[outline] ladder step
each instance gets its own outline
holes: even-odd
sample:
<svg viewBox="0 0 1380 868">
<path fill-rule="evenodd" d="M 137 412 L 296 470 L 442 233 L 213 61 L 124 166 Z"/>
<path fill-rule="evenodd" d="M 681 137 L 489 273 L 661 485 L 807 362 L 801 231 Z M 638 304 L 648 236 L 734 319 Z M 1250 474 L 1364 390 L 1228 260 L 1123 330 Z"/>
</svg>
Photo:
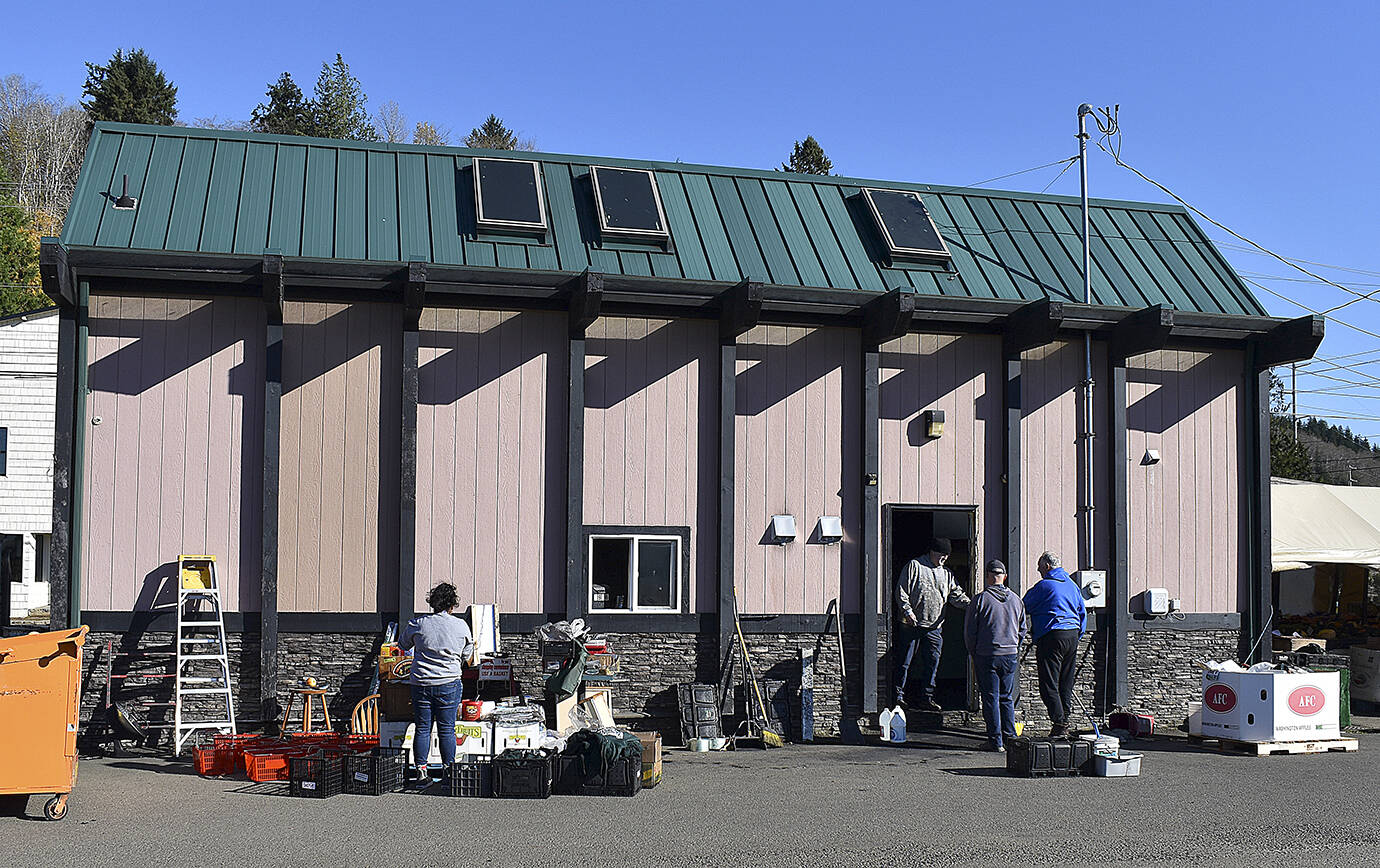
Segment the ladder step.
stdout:
<svg viewBox="0 0 1380 868">
<path fill-rule="evenodd" d="M 215 694 L 226 695 L 229 699 L 230 689 L 225 687 L 218 688 L 196 688 L 181 690 L 179 691 L 180 695 L 208 695 Z"/>
<path fill-rule="evenodd" d="M 192 660 L 226 660 L 227 655 L 223 654 L 183 654 L 178 658 L 183 661 Z"/>
</svg>

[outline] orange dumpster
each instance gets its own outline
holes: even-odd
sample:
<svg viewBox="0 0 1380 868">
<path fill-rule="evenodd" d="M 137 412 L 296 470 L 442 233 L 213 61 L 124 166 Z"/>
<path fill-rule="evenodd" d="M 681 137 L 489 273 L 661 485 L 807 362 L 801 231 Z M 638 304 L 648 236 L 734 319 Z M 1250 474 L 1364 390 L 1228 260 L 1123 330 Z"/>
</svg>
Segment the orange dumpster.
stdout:
<svg viewBox="0 0 1380 868">
<path fill-rule="evenodd" d="M 67 801 L 75 782 L 77 767 L 76 735 L 77 731 L 82 648 L 88 627 L 0 639 L 0 795 L 54 793 L 43 809 L 47 819 L 60 820 L 65 816 Z"/>
</svg>

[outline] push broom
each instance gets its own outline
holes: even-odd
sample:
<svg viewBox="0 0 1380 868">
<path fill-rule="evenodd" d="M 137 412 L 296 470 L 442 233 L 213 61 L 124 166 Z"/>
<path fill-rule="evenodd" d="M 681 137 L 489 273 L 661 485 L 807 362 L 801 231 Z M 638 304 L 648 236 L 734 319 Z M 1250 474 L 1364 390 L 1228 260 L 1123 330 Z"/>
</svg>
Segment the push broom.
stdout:
<svg viewBox="0 0 1380 868">
<path fill-rule="evenodd" d="M 758 718 L 753 722 L 759 731 L 764 747 L 784 747 L 785 741 L 781 735 L 770 730 L 768 726 L 768 717 L 766 708 L 742 632 L 738 612 L 738 606 L 735 587 L 734 592 L 734 619 L 737 636 L 744 661 L 744 674 L 751 685 L 757 704 L 753 716 Z M 747 701 L 751 708 L 751 696 Z"/>
</svg>

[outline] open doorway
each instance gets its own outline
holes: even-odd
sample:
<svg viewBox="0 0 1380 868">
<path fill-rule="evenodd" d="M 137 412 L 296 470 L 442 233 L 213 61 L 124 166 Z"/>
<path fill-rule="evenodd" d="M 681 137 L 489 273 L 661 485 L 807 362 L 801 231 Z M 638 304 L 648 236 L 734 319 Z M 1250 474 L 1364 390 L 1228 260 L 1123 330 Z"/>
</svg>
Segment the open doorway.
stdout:
<svg viewBox="0 0 1380 868">
<path fill-rule="evenodd" d="M 935 537 L 949 538 L 953 550 L 947 565 L 959 585 L 970 597 L 978 591 L 978 508 L 974 506 L 944 506 L 888 504 L 883 507 L 883 526 L 884 610 L 891 628 L 888 636 L 895 636 L 897 621 L 895 601 L 896 583 L 910 560 L 923 555 L 930 540 Z M 937 676 L 935 701 L 946 710 L 979 710 L 978 700 L 963 634 L 963 611 L 947 606 L 944 623 L 944 643 Z M 913 701 L 918 667 L 913 663 L 907 697 Z M 888 659 L 892 659 L 899 649 L 889 649 Z"/>
</svg>

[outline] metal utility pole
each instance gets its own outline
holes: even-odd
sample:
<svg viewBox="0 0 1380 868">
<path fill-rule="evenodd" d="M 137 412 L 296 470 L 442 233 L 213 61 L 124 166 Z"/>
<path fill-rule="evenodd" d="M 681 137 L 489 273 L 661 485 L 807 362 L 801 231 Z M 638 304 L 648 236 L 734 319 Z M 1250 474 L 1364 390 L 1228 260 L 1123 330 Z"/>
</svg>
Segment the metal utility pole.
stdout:
<svg viewBox="0 0 1380 868">
<path fill-rule="evenodd" d="M 1084 375 L 1083 430 L 1082 435 L 1084 483 L 1080 508 L 1082 523 L 1082 550 L 1080 554 L 1079 569 L 1092 568 L 1094 552 L 1093 540 L 1094 530 L 1093 516 L 1094 502 L 1093 468 L 1093 386 L 1090 332 L 1085 332 L 1084 342 L 1085 368 Z M 1089 103 L 1078 106 L 1078 130 L 1083 246 L 1083 262 L 1084 304 L 1092 304 L 1091 283 L 1090 222 L 1088 197 L 1087 145 L 1089 137 L 1086 126 L 1086 117 L 1095 111 Z"/>
</svg>

